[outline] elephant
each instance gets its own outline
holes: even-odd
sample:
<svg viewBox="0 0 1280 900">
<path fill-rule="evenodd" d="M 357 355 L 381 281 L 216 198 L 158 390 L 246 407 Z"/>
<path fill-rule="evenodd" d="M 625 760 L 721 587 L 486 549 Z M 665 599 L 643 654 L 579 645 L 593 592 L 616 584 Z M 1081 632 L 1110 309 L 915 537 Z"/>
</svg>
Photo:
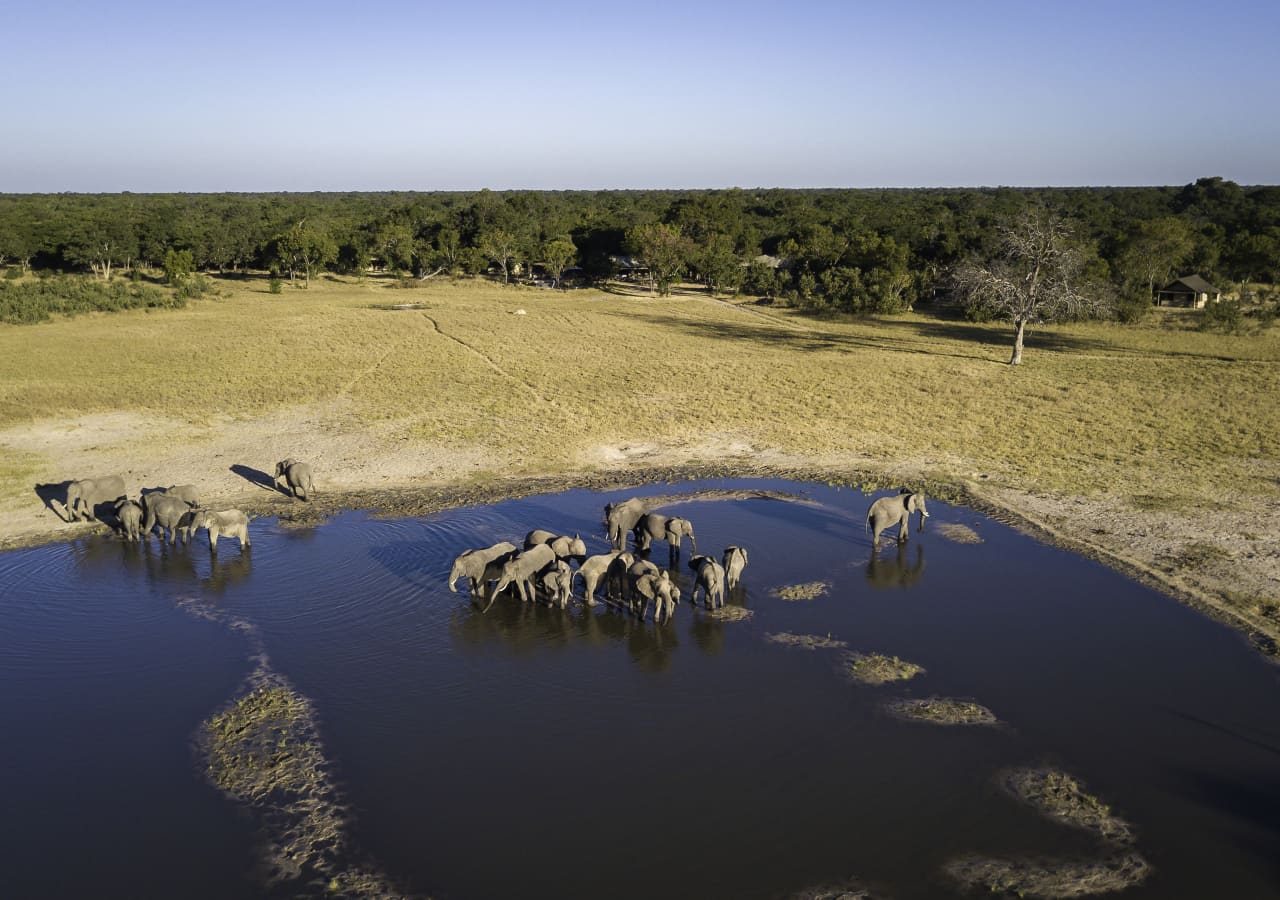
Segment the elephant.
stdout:
<svg viewBox="0 0 1280 900">
<path fill-rule="evenodd" d="M 655 513 L 645 513 L 638 521 L 633 530 L 637 549 L 641 551 L 649 550 L 653 540 L 658 539 L 668 541 L 672 561 L 678 558 L 683 537 L 688 535 L 695 555 L 697 551 L 693 525 L 688 519 L 677 517 L 670 517 Z"/>
<path fill-rule="evenodd" d="M 122 535 L 129 541 L 137 541 L 141 539 L 142 532 L 141 527 L 144 515 L 142 505 L 124 495 L 116 500 L 114 507 L 116 517 L 119 522 Z"/>
<path fill-rule="evenodd" d="M 610 598 L 626 599 L 627 591 L 627 573 L 636 560 L 634 554 L 628 551 L 613 552 L 614 558 L 606 571 L 606 595 Z"/>
<path fill-rule="evenodd" d="M 655 624 L 673 619 L 674 610 L 680 599 L 679 589 L 675 586 L 666 570 L 662 570 L 657 574 L 647 572 L 632 580 L 632 592 L 637 598 L 638 607 L 633 603 L 633 611 L 642 620 L 650 600 L 655 603 L 654 616 Z"/>
<path fill-rule="evenodd" d="M 164 493 L 151 493 L 143 496 L 142 503 L 145 513 L 145 519 L 142 531 L 143 535 L 150 535 L 154 527 L 159 524 L 162 530 L 162 542 L 164 538 L 163 531 L 168 530 L 168 540 L 170 544 L 176 544 L 179 538 L 188 539 L 191 531 L 188 527 L 189 515 L 192 511 L 192 507 L 180 498 Z"/>
<path fill-rule="evenodd" d="M 470 593 L 474 596 L 480 595 L 483 588 L 483 576 L 486 568 L 493 560 L 517 550 L 516 546 L 508 542 L 500 542 L 486 548 L 466 550 L 456 558 L 451 569 L 448 582 L 449 591 L 456 593 L 456 581 L 464 576 L 469 580 Z"/>
<path fill-rule="evenodd" d="M 503 569 L 507 562 L 514 558 L 522 551 L 514 548 L 502 554 L 487 563 L 479 580 L 479 594 L 483 597 L 487 596 L 488 601 L 482 612 L 486 612 L 492 605 L 498 593 L 491 585 L 501 577 Z"/>
<path fill-rule="evenodd" d="M 634 559 L 625 571 L 625 577 L 622 582 L 623 587 L 622 598 L 635 613 L 637 604 L 641 605 L 639 616 L 643 617 L 643 606 L 644 596 L 636 588 L 643 578 L 650 577 L 656 578 L 663 572 L 656 564 L 646 559 Z"/>
<path fill-rule="evenodd" d="M 691 595 L 691 602 L 696 604 L 698 589 L 702 590 L 707 608 L 712 609 L 724 606 L 726 569 L 711 557 L 705 556 L 694 556 L 689 561 L 688 565 L 695 574 L 695 582 Z"/>
<path fill-rule="evenodd" d="M 290 457 L 277 463 L 275 469 L 274 485 L 278 488 L 284 489 L 281 484 L 282 478 L 287 484 L 289 494 L 308 502 L 313 492 L 313 481 L 312 468 L 309 463 L 297 461 Z"/>
<path fill-rule="evenodd" d="M 588 607 L 595 605 L 595 593 L 601 580 L 606 578 L 612 564 L 621 554 L 617 551 L 614 551 L 589 557 L 584 560 L 574 574 L 581 576 L 584 582 L 584 601 Z"/>
<path fill-rule="evenodd" d="M 187 540 L 191 541 L 197 531 L 202 528 L 207 530 L 211 552 L 217 553 L 217 541 L 220 536 L 233 537 L 238 539 L 242 550 L 251 548 L 248 531 L 250 518 L 240 510 L 215 511 L 201 508 L 190 510 L 185 524 Z"/>
<path fill-rule="evenodd" d="M 740 581 L 742 572 L 748 564 L 748 554 L 746 549 L 738 546 L 730 546 L 725 548 L 723 556 L 722 565 L 725 571 L 727 588 L 731 591 L 735 589 Z"/>
<path fill-rule="evenodd" d="M 900 526 L 897 540 L 902 543 L 908 539 L 910 517 L 913 512 L 920 512 L 919 530 L 923 531 L 925 519 L 929 516 L 923 492 L 914 492 L 903 489 L 897 496 L 879 498 L 870 507 L 866 521 L 866 528 L 873 534 L 872 547 L 878 546 L 881 533 L 897 522 Z"/>
<path fill-rule="evenodd" d="M 644 501 L 638 498 L 631 498 L 625 501 L 609 504 L 604 507 L 604 522 L 607 536 L 614 550 L 619 552 L 625 550 L 626 534 L 634 529 L 637 523 L 647 510 Z"/>
<path fill-rule="evenodd" d="M 571 596 L 573 569 L 563 560 L 557 559 L 553 565 L 546 568 L 539 574 L 539 582 L 551 603 L 558 604 L 561 609 L 565 609 Z"/>
<path fill-rule="evenodd" d="M 503 564 L 499 576 L 490 596 L 490 606 L 495 597 L 510 585 L 514 583 L 523 602 L 531 602 L 535 597 L 535 579 L 543 570 L 557 561 L 554 551 L 548 544 L 541 544 L 518 552 Z"/>
<path fill-rule="evenodd" d="M 524 548 L 529 549 L 540 544 L 546 544 L 552 547 L 557 559 L 574 559 L 578 561 L 585 559 L 587 551 L 585 543 L 577 533 L 572 537 L 565 535 L 559 535 L 544 529 L 536 529 L 529 532 L 524 541 Z"/>
<path fill-rule="evenodd" d="M 111 503 L 126 494 L 124 479 L 118 475 L 96 478 L 89 478 L 71 482 L 67 487 L 66 503 L 67 521 L 93 520 L 100 504 Z"/>
<path fill-rule="evenodd" d="M 182 485 L 170 486 L 159 491 L 161 493 L 181 499 L 193 507 L 200 506 L 198 490 L 196 485 L 186 484 Z"/>
</svg>

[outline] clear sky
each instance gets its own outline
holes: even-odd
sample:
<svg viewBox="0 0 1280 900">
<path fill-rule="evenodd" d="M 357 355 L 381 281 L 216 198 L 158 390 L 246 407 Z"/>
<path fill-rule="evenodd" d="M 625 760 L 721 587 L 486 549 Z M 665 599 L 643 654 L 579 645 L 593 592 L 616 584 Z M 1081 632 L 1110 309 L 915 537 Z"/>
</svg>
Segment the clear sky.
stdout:
<svg viewBox="0 0 1280 900">
<path fill-rule="evenodd" d="M 0 0 L 0 82 L 6 102 L 0 118 L 0 191 L 202 191 L 563 188 L 1176 184 L 1215 174 L 1246 184 L 1280 182 L 1280 0 L 1080 2 L 819 2 L 812 0 L 665 3 L 364 0 L 165 2 Z"/>
</svg>

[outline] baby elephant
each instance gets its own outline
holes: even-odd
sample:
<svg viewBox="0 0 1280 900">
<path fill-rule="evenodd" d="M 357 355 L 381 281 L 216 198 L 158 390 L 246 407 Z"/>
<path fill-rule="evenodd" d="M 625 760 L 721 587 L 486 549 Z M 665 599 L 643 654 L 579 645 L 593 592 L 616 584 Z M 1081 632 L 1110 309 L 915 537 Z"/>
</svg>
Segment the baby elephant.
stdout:
<svg viewBox="0 0 1280 900">
<path fill-rule="evenodd" d="M 114 508 L 116 516 L 119 522 L 122 536 L 129 541 L 141 541 L 142 532 L 141 528 L 144 516 L 144 511 L 139 503 L 123 495 L 115 503 Z"/>
<path fill-rule="evenodd" d="M 203 528 L 207 530 L 211 552 L 216 553 L 219 536 L 234 537 L 238 539 L 242 550 L 251 547 L 248 533 L 249 517 L 239 510 L 214 511 L 206 509 L 192 509 L 188 515 L 185 526 L 186 539 L 188 544 L 199 529 Z"/>
<path fill-rule="evenodd" d="M 561 609 L 566 609 L 571 595 L 571 590 L 573 571 L 567 563 L 558 559 L 555 563 L 543 570 L 539 577 L 540 584 L 551 603 L 558 604 Z"/>
<path fill-rule="evenodd" d="M 578 533 L 572 536 L 564 535 L 559 535 L 544 529 L 535 529 L 526 536 L 524 543 L 524 548 L 529 549 L 540 544 L 550 545 L 557 559 L 574 559 L 581 561 L 585 559 L 587 551 L 585 543 Z"/>
<path fill-rule="evenodd" d="M 747 549 L 736 546 L 728 546 L 724 551 L 722 563 L 726 576 L 726 583 L 729 590 L 735 589 L 740 581 L 742 572 L 748 563 Z"/>
<path fill-rule="evenodd" d="M 276 488 L 282 488 L 282 478 L 286 483 L 292 496 L 308 501 L 313 491 L 312 465 L 289 458 L 276 463 L 274 481 Z"/>
<path fill-rule="evenodd" d="M 920 512 L 919 529 L 923 530 L 925 520 L 929 515 L 925 503 L 925 495 L 921 492 L 912 492 L 904 489 L 898 496 L 880 498 L 871 505 L 866 521 L 866 527 L 873 535 L 873 548 L 878 546 L 881 533 L 896 523 L 900 525 L 897 539 L 900 543 L 908 540 L 909 525 L 911 513 Z"/>
<path fill-rule="evenodd" d="M 691 595 L 691 602 L 696 603 L 698 591 L 702 590 L 707 608 L 712 609 L 724 606 L 725 578 L 725 568 L 711 557 L 699 555 L 690 559 L 688 565 L 695 574 L 695 582 Z"/>
</svg>

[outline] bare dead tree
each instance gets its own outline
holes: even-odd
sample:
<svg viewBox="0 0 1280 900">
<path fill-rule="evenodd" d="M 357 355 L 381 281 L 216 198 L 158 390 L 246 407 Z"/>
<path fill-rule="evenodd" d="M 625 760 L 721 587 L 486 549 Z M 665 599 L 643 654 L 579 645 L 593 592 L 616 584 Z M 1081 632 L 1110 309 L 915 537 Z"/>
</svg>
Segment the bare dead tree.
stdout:
<svg viewBox="0 0 1280 900">
<path fill-rule="evenodd" d="M 1081 290 L 1077 283 L 1084 260 L 1067 221 L 1045 210 L 1034 209 L 998 226 L 1001 240 L 998 258 L 985 264 L 973 261 L 962 264 L 952 273 L 957 289 L 969 307 L 980 309 L 996 318 L 1011 322 L 1015 329 L 1015 342 L 1010 364 L 1019 365 L 1022 359 L 1026 326 L 1103 313 L 1110 301 L 1102 292 Z"/>
</svg>

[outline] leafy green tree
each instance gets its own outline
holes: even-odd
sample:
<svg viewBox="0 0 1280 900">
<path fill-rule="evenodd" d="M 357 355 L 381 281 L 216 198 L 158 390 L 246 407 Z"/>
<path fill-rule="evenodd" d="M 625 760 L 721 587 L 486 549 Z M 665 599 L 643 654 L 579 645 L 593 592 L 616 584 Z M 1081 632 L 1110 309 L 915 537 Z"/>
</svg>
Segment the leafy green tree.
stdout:
<svg viewBox="0 0 1280 900">
<path fill-rule="evenodd" d="M 189 250 L 177 250 L 171 249 L 166 252 L 163 265 L 166 281 L 171 285 L 177 285 L 191 275 L 194 270 L 193 253 Z"/>
<path fill-rule="evenodd" d="M 660 296 L 669 296 L 671 286 L 684 269 L 692 253 L 692 245 L 677 226 L 660 223 L 635 226 L 627 232 L 627 245 L 650 273 L 651 288 Z"/>
<path fill-rule="evenodd" d="M 300 271 L 304 274 L 304 287 L 308 288 L 312 276 L 337 258 L 337 245 L 328 232 L 303 220 L 292 227 L 278 238 L 276 243 L 279 262 L 289 271 L 290 280 L 294 282 L 296 273 Z"/>
<path fill-rule="evenodd" d="M 94 274 L 106 281 L 110 280 L 114 267 L 127 266 L 137 255 L 138 245 L 130 223 L 111 209 L 100 209 L 81 223 L 78 229 L 68 238 L 66 252 L 72 261 L 89 267 Z"/>
<path fill-rule="evenodd" d="M 1131 284 L 1145 283 L 1149 296 L 1154 296 L 1156 286 L 1167 282 L 1176 268 L 1192 254 L 1195 242 L 1192 230 L 1184 220 L 1175 216 L 1167 216 L 1138 223 L 1117 260 L 1118 265 L 1126 280 Z"/>
<path fill-rule="evenodd" d="M 543 246 L 542 255 L 543 264 L 552 278 L 555 285 L 558 287 L 564 271 L 576 258 L 577 248 L 569 237 L 561 237 L 548 242 Z"/>
<path fill-rule="evenodd" d="M 983 315 L 1011 322 L 1016 330 L 1010 365 L 1019 365 L 1022 360 L 1025 331 L 1028 325 L 1080 317 L 1091 312 L 1101 312 L 1108 304 L 1108 298 L 1081 292 L 1076 281 L 1085 257 L 1073 237 L 1073 227 L 1060 217 L 1042 209 L 1029 209 L 1015 219 L 1002 221 L 997 227 L 1001 242 L 996 257 L 988 262 L 971 261 L 961 265 L 955 273 L 955 282 L 970 309 Z"/>
<path fill-rule="evenodd" d="M 518 260 L 520 243 L 517 237 L 511 233 L 501 228 L 496 228 L 482 234 L 479 244 L 479 248 L 483 255 L 491 261 L 500 266 L 502 271 L 504 284 L 509 283 L 512 265 Z"/>
<path fill-rule="evenodd" d="M 746 274 L 744 267 L 736 251 L 733 240 L 726 235 L 715 233 L 708 235 L 704 243 L 696 249 L 694 256 L 695 265 L 709 291 L 713 295 L 720 292 L 734 294 L 740 289 Z"/>
</svg>

